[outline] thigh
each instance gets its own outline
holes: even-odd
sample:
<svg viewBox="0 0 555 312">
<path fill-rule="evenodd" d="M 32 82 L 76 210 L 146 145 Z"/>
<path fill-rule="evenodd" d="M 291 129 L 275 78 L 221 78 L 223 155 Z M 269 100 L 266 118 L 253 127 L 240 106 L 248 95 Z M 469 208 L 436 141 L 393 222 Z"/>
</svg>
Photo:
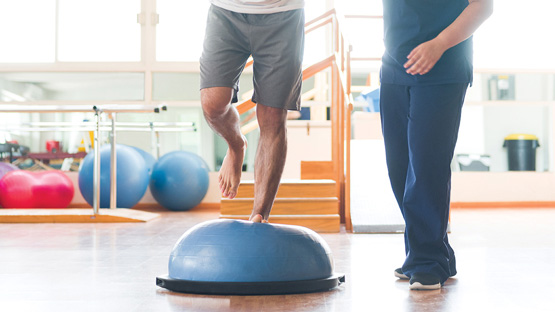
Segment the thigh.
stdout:
<svg viewBox="0 0 555 312">
<path fill-rule="evenodd" d="M 405 147 L 406 145 L 407 127 L 409 115 L 410 94 L 409 93 L 410 87 L 401 85 L 389 84 L 384 83 L 380 87 L 380 114 L 382 126 L 382 132 L 386 141 L 386 142 L 392 140 L 399 144 L 403 142 Z"/>
<path fill-rule="evenodd" d="M 222 9 L 212 5 L 208 13 L 207 22 L 202 54 L 200 60 L 200 88 L 225 87 L 232 88 L 238 91 L 238 81 L 247 60 L 250 55 L 248 39 L 247 35 L 248 29 L 241 20 L 242 16 L 236 13 Z"/>
<path fill-rule="evenodd" d="M 446 84 L 440 85 L 411 87 L 410 91 L 411 99 L 410 105 L 408 131 L 409 149 L 413 159 L 418 163 L 421 170 L 437 170 L 441 168 L 449 170 L 457 138 L 460 122 L 462 108 L 467 88 L 467 84 Z"/>
<path fill-rule="evenodd" d="M 382 130 L 384 138 L 386 157 L 388 172 L 393 192 L 401 210 L 404 214 L 402 204 L 404 196 L 408 164 L 409 158 L 407 136 L 407 127 L 409 116 L 409 107 L 410 99 L 408 86 L 397 85 L 393 84 L 382 84 L 380 88 L 380 113 L 382 124 Z"/>
<path fill-rule="evenodd" d="M 208 88 L 205 88 L 200 91 L 201 98 L 201 102 L 203 109 L 220 110 L 225 108 L 228 104 L 230 104 L 234 96 L 234 92 L 232 88 L 226 87 L 212 87 Z"/>
<path fill-rule="evenodd" d="M 251 15 L 252 30 L 251 43 L 254 62 L 253 66 L 254 78 L 254 90 L 253 101 L 266 106 L 296 110 L 300 110 L 300 100 L 302 81 L 302 65 L 304 50 L 304 10 L 294 10 L 277 13 L 257 16 Z"/>
</svg>

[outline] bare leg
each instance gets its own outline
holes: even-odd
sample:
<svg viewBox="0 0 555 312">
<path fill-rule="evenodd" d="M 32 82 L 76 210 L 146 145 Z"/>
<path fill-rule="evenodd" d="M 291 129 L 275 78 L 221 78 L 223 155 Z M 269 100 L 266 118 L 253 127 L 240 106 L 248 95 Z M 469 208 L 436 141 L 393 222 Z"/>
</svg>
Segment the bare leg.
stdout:
<svg viewBox="0 0 555 312">
<path fill-rule="evenodd" d="M 246 139 L 241 133 L 239 121 L 239 114 L 233 105 L 231 105 L 232 89 L 225 87 L 215 87 L 201 90 L 201 102 L 204 115 L 207 122 L 214 131 L 224 138 L 228 145 L 228 149 L 221 168 L 219 176 L 219 186 L 223 196 L 231 199 L 236 196 L 240 181 L 244 156 L 247 145 Z"/>
<path fill-rule="evenodd" d="M 279 185 L 285 162 L 287 147 L 287 137 L 286 126 L 287 110 L 259 105 L 257 107 L 257 116 L 260 129 L 260 139 L 258 145 L 255 162 L 255 194 L 253 210 L 250 219 L 253 221 L 262 221 L 268 220 L 270 213 Z M 258 215 L 262 216 L 259 219 Z"/>
</svg>

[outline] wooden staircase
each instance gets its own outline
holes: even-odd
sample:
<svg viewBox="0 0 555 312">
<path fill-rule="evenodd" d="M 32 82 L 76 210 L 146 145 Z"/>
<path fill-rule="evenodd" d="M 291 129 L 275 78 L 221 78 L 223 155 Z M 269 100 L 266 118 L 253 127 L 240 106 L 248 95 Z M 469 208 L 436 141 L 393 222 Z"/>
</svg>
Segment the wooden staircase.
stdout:
<svg viewBox="0 0 555 312">
<path fill-rule="evenodd" d="M 306 227 L 318 232 L 339 232 L 340 228 L 339 201 L 337 197 L 333 197 L 336 192 L 336 183 L 332 180 L 324 179 L 326 180 L 282 180 L 270 215 L 269 222 L 283 224 L 298 225 Z M 239 188 L 237 197 L 234 199 L 221 199 L 221 213 L 220 218 L 233 219 L 249 219 L 252 210 L 254 198 L 254 181 L 242 181 Z"/>
</svg>

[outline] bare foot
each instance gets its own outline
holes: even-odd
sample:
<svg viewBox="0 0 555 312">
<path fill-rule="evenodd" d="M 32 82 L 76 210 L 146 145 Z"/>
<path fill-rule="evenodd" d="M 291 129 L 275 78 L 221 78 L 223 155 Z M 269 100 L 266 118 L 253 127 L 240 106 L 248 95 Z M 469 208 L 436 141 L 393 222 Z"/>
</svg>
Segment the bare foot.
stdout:
<svg viewBox="0 0 555 312">
<path fill-rule="evenodd" d="M 247 146 L 247 142 L 246 137 L 242 136 L 244 143 L 243 147 L 239 149 L 235 150 L 229 148 L 223 161 L 219 174 L 219 186 L 223 197 L 231 199 L 235 198 L 240 183 L 243 161 L 245 153 Z"/>
<path fill-rule="evenodd" d="M 251 217 L 250 221 L 258 223 L 268 223 L 268 221 L 263 218 L 262 215 L 258 214 L 253 217 Z"/>
</svg>

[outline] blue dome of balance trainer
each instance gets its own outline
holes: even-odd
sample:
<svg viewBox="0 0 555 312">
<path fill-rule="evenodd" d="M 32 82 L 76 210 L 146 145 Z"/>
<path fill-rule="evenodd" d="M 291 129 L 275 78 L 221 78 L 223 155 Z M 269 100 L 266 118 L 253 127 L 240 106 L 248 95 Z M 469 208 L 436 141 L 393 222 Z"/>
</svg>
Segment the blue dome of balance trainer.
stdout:
<svg viewBox="0 0 555 312">
<path fill-rule="evenodd" d="M 304 227 L 287 225 L 255 223 L 247 221 L 233 220 L 215 220 L 199 224 L 186 232 L 175 245 L 170 255 L 169 266 L 169 278 L 177 280 L 212 282 L 276 282 L 316 280 L 329 278 L 333 276 L 333 261 L 330 249 L 326 242 L 315 232 Z"/>
</svg>

